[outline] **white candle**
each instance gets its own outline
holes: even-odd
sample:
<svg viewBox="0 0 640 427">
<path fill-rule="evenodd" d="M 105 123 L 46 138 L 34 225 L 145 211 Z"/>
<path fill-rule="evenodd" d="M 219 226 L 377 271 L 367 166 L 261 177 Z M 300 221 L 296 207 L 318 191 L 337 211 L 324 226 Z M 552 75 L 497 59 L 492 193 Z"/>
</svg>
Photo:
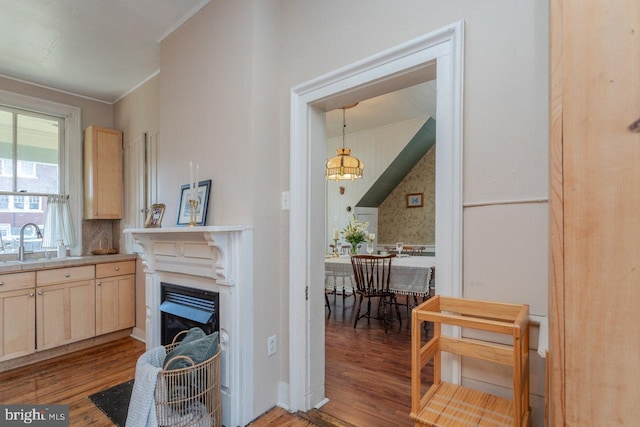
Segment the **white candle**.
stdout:
<svg viewBox="0 0 640 427">
<path fill-rule="evenodd" d="M 336 227 L 333 231 L 334 239 L 339 239 L 339 231 Z"/>
<path fill-rule="evenodd" d="M 194 192 L 193 197 L 196 201 L 198 199 L 197 194 L 198 194 L 199 180 L 199 164 L 197 164 L 196 167 L 196 171 L 194 183 Z"/>
<path fill-rule="evenodd" d="M 190 184 L 189 199 L 192 199 L 193 197 L 193 191 L 194 189 L 193 184 L 194 180 L 193 169 L 193 164 L 191 160 L 190 162 Z"/>
</svg>

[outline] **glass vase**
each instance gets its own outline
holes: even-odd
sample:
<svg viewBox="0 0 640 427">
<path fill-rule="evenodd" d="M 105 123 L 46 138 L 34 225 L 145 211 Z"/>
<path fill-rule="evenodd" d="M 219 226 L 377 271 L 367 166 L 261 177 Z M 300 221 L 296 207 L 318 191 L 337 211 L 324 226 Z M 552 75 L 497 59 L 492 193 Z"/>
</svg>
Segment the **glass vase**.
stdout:
<svg viewBox="0 0 640 427">
<path fill-rule="evenodd" d="M 350 254 L 353 255 L 357 255 L 358 253 L 358 249 L 357 244 L 352 244 L 350 250 Z"/>
</svg>

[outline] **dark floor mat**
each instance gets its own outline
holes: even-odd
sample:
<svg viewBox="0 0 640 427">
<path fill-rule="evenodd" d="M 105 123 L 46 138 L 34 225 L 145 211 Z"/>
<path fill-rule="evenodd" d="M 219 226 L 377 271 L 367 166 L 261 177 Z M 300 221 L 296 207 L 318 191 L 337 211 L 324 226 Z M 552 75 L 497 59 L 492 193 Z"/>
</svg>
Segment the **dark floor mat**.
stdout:
<svg viewBox="0 0 640 427">
<path fill-rule="evenodd" d="M 116 426 L 121 427 L 125 426 L 128 410 L 129 403 L 132 391 L 134 381 L 133 379 L 89 396 L 89 399 L 104 413 L 113 421 Z"/>
</svg>

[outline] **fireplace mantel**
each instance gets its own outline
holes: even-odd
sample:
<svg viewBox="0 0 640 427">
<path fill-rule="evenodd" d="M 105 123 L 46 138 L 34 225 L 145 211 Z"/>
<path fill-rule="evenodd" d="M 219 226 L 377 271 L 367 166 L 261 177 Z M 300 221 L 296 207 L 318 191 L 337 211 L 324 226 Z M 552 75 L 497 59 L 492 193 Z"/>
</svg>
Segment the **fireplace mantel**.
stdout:
<svg viewBox="0 0 640 427">
<path fill-rule="evenodd" d="M 207 277 L 225 282 L 232 280 L 233 268 L 231 253 L 234 249 L 233 236 L 239 235 L 252 229 L 247 226 L 204 226 L 202 227 L 185 227 L 130 229 L 123 230 L 127 233 L 131 233 L 133 237 L 143 248 L 142 260 L 146 268 L 152 270 L 160 269 L 164 271 L 169 271 Z"/>
<path fill-rule="evenodd" d="M 253 412 L 253 294 L 253 232 L 251 226 L 214 226 L 126 229 L 122 232 L 130 234 L 143 249 L 141 258 L 145 268 L 146 341 L 147 349 L 160 345 L 160 291 L 162 281 L 188 287 L 215 291 L 220 294 L 220 327 L 223 415 L 223 424 L 230 427 L 247 425 L 255 416 Z"/>
</svg>

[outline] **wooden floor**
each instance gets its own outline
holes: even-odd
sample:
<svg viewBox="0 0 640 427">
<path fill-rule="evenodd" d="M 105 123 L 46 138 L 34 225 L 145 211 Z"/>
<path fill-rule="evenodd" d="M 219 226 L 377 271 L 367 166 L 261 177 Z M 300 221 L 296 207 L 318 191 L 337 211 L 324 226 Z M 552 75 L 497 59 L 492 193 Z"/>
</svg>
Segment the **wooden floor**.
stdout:
<svg viewBox="0 0 640 427">
<path fill-rule="evenodd" d="M 353 326 L 355 312 L 353 297 L 347 298 L 343 306 L 341 295 L 336 298 L 329 296 L 331 311 L 326 320 L 325 343 L 325 394 L 329 401 L 320 410 L 358 426 L 377 427 L 410 426 L 414 425 L 409 416 L 411 405 L 411 333 L 410 322 L 405 308 L 401 305 L 402 327 L 396 321 L 386 335 L 381 321 L 360 319 L 355 330 Z M 423 381 L 432 381 L 431 377 L 424 377 Z M 432 375 L 426 368 L 425 375 Z"/>
<path fill-rule="evenodd" d="M 410 330 L 405 311 L 402 328 L 396 322 L 386 336 L 381 324 L 377 320 L 367 324 L 366 319 L 361 319 L 357 329 L 353 329 L 353 298 L 348 298 L 344 307 L 339 295 L 334 306 L 334 298 L 330 297 L 332 313 L 326 319 L 326 395 L 329 400 L 320 410 L 322 414 L 291 414 L 280 408 L 275 408 L 252 423 L 251 427 L 274 426 L 304 427 L 314 425 L 385 427 L 413 425 L 409 418 L 410 402 Z M 88 399 L 89 395 L 134 378 L 137 358 L 145 351 L 145 344 L 131 338 L 125 338 L 114 342 L 17 369 L 0 373 L 0 404 L 70 404 L 70 426 L 113 426 L 112 422 Z"/>
<path fill-rule="evenodd" d="M 86 426 L 113 426 L 112 422 L 88 399 L 89 395 L 134 378 L 136 361 L 145 350 L 145 344 L 131 338 L 125 338 L 113 342 L 13 370 L 0 373 L 0 403 L 5 404 L 69 404 L 70 425 L 79 427 Z"/>
</svg>

